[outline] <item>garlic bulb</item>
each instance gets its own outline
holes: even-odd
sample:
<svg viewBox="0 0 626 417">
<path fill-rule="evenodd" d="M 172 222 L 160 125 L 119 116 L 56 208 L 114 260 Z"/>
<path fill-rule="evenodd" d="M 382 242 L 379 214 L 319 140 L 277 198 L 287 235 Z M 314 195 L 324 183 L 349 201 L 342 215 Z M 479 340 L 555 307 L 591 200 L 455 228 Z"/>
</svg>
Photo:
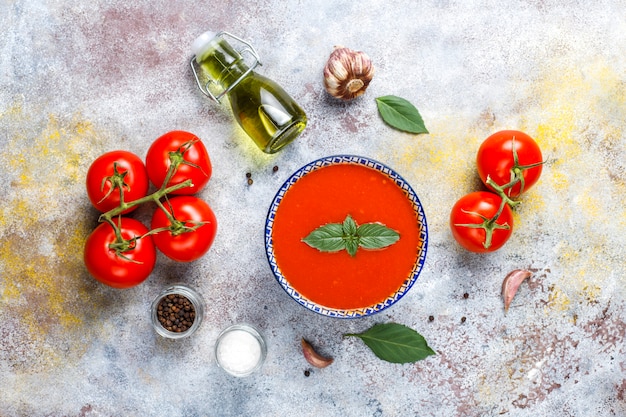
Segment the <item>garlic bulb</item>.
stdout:
<svg viewBox="0 0 626 417">
<path fill-rule="evenodd" d="M 329 94 L 337 98 L 345 100 L 350 100 L 356 98 L 364 93 L 373 77 L 375 70 L 370 58 L 364 52 L 354 51 L 348 48 L 337 46 L 331 54 L 324 69 L 324 85 Z"/>
</svg>

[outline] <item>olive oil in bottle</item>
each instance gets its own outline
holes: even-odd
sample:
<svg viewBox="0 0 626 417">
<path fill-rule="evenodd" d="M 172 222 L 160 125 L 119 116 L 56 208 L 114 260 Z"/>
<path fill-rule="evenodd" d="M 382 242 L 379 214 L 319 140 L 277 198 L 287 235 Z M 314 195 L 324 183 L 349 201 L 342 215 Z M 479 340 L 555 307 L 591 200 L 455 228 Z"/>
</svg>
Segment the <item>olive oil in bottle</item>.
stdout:
<svg viewBox="0 0 626 417">
<path fill-rule="evenodd" d="M 236 120 L 261 150 L 267 153 L 274 153 L 293 141 L 304 129 L 307 122 L 306 115 L 296 102 L 275 82 L 255 72 L 254 69 L 260 62 L 258 55 L 250 44 L 225 32 L 218 33 L 206 32 L 195 40 L 192 47 L 195 55 L 191 62 L 192 69 L 202 92 L 218 102 L 223 96 L 227 96 Z M 247 47 L 238 52 L 226 39 L 233 39 Z M 244 61 L 244 54 L 250 54 L 255 61 L 250 65 Z M 219 94 L 214 93 L 215 89 L 222 89 Z M 205 83 L 201 82 L 201 78 L 209 80 Z M 198 65 L 202 71 L 195 71 Z"/>
</svg>

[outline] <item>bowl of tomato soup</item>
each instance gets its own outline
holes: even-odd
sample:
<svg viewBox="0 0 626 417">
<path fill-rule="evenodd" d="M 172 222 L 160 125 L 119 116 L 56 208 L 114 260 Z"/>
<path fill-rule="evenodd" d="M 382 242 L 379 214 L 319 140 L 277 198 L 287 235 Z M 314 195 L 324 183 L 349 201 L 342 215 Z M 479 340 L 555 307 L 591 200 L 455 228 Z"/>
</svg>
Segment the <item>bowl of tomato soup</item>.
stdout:
<svg viewBox="0 0 626 417">
<path fill-rule="evenodd" d="M 396 172 L 379 162 L 365 157 L 348 155 L 337 155 L 319 159 L 304 166 L 289 177 L 278 191 L 271 204 L 266 221 L 265 244 L 269 264 L 279 284 L 297 302 L 308 309 L 326 316 L 342 318 L 364 317 L 384 310 L 399 301 L 415 283 L 425 262 L 428 236 L 426 219 L 421 203 L 410 185 Z M 343 224 L 348 214 L 357 225 L 379 224 L 398 233 L 399 237 L 394 243 L 382 248 L 359 247 L 355 253 L 340 249 L 325 251 L 309 245 L 304 240 L 312 231 L 329 224 Z"/>
</svg>

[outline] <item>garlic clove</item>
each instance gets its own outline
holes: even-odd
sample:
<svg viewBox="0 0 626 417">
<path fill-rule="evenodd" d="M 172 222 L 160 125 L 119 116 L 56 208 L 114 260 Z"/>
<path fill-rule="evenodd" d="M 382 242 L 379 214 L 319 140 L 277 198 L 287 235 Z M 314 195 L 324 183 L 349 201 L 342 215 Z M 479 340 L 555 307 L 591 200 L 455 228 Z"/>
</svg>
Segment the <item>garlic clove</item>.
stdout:
<svg viewBox="0 0 626 417">
<path fill-rule="evenodd" d="M 521 283 L 532 275 L 531 271 L 518 269 L 510 272 L 504 279 L 502 285 L 502 294 L 504 302 L 505 313 L 508 312 L 509 307 Z"/>
<path fill-rule="evenodd" d="M 301 343 L 303 354 L 308 363 L 313 366 L 319 368 L 324 368 L 330 365 L 334 360 L 331 358 L 324 357 L 320 355 L 313 349 L 312 345 L 303 338 L 302 337 Z"/>
<path fill-rule="evenodd" d="M 350 100 L 364 94 L 373 77 L 375 70 L 370 58 L 366 53 L 359 51 L 355 51 L 346 47 L 336 46 L 329 58 L 324 68 L 324 84 L 328 93 L 334 97 L 344 100 Z"/>
</svg>

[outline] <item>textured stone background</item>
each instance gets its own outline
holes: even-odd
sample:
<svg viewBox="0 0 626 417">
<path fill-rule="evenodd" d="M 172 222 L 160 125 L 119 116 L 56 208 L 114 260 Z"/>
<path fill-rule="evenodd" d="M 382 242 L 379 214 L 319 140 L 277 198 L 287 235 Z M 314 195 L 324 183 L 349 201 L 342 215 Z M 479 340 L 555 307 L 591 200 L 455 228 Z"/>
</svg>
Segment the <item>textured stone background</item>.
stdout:
<svg viewBox="0 0 626 417">
<path fill-rule="evenodd" d="M 626 212 L 626 5 L 625 1 L 359 1 L 125 1 L 0 1 L 0 377 L 1 416 L 500 416 L 626 416 L 625 280 Z M 263 248 L 264 217 L 274 194 L 291 172 L 314 159 L 338 153 L 362 154 L 391 166 L 409 181 L 424 205 L 430 228 L 429 255 L 417 285 L 396 306 L 370 318 L 348 321 L 331 319 L 309 312 L 290 300 L 271 275 Z M 98 218 L 86 198 L 83 183 L 88 165 L 101 153 L 122 147 L 143 156 L 152 140 L 174 128 L 192 131 L 204 139 L 213 160 L 214 175 L 202 196 L 214 207 L 220 230 L 210 254 L 195 263 L 180 265 L 162 258 L 150 279 L 135 289 L 117 291 L 93 282 L 82 265 L 82 244 Z M 281 83 L 304 107 L 311 121 L 300 140 L 271 157 L 258 152 L 234 123 L 229 108 L 214 105 L 199 93 L 189 71 L 190 44 L 197 35 L 208 29 L 229 31 L 252 41 L 264 60 L 260 72 Z M 454 243 L 447 224 L 449 209 L 459 197 L 480 187 L 473 160 L 481 140 L 504 128 L 522 129 L 537 139 L 548 161 L 541 180 L 516 211 L 516 231 L 504 249 L 489 255 L 469 254 Z M 202 293 L 208 304 L 206 320 L 193 338 L 175 343 L 160 339 L 149 325 L 148 306 L 160 289 L 172 281 L 188 282 Z M 229 378 L 214 364 L 212 350 L 218 331 L 240 320 L 255 324 L 265 333 L 269 349 L 266 365 L 257 375 L 244 379 Z M 346 105 L 329 98 L 322 87 L 321 70 L 330 52 L 338 44 L 368 52 L 378 71 L 365 97 Z M 403 323 L 421 332 L 438 354 L 415 364 L 397 365 L 379 361 L 359 340 L 342 336 L 388 320 Z M 388 129 L 377 114 L 374 98 L 389 94 L 405 97 L 419 108 L 431 134 L 415 136 Z M 535 274 L 521 289 L 505 317 L 499 292 L 504 275 L 515 268 L 530 268 Z M 303 335 L 336 361 L 331 367 L 310 372 L 298 346 Z M 147 209 L 136 214 L 143 221 L 151 215 Z M 251 172 L 254 183 L 248 187 L 245 172 Z"/>
</svg>

